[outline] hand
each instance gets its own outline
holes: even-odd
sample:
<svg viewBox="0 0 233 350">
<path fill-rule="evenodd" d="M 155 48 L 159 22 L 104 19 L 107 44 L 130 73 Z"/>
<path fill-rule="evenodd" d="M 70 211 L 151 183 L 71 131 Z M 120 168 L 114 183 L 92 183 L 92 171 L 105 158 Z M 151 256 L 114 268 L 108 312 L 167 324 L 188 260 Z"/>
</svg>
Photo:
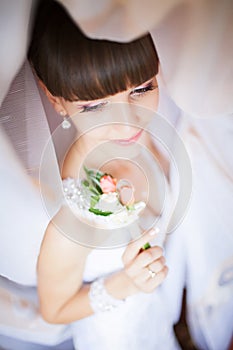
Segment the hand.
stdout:
<svg viewBox="0 0 233 350">
<path fill-rule="evenodd" d="M 163 255 L 163 249 L 158 246 L 151 247 L 143 251 L 142 248 L 145 244 L 153 239 L 155 234 L 156 234 L 155 230 L 150 230 L 147 234 L 143 235 L 140 239 L 130 243 L 127 247 L 124 253 L 122 258 L 124 266 L 124 271 L 127 276 L 130 280 L 134 287 L 135 291 L 141 291 L 146 293 L 150 293 L 154 291 L 157 286 L 161 284 L 167 275 L 169 269 L 165 265 L 165 259 Z"/>
</svg>

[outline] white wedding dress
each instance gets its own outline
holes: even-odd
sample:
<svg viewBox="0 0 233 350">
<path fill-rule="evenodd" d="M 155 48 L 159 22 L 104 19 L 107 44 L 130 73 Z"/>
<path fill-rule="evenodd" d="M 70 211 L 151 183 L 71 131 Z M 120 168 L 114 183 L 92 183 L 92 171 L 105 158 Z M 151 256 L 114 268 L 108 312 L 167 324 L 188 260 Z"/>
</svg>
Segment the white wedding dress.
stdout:
<svg viewBox="0 0 233 350">
<path fill-rule="evenodd" d="M 180 349 L 178 344 L 174 336 L 172 326 L 176 321 L 177 314 L 172 305 L 175 299 L 171 288 L 170 292 L 163 286 L 158 288 L 151 294 L 140 293 L 127 298 L 125 302 L 112 311 L 95 314 L 74 323 L 71 326 L 74 344 L 77 350 L 126 350 L 130 349 L 135 350 L 140 350 L 144 348 L 147 350 L 162 349 L 171 350 Z M 97 277 L 105 275 L 122 268 L 121 256 L 125 248 L 118 248 L 105 250 L 97 249 L 92 251 L 88 257 L 84 275 L 84 282 L 92 282 Z"/>
<path fill-rule="evenodd" d="M 178 345 L 173 334 L 172 324 L 174 319 L 169 307 L 171 301 L 167 299 L 160 286 L 154 293 L 150 294 L 141 293 L 126 299 L 125 303 L 120 305 L 117 309 L 109 312 L 95 314 L 91 316 L 76 322 L 71 325 L 75 348 L 79 350 L 120 350 L 126 350 L 130 349 L 135 350 L 140 350 L 144 348 L 147 350 L 162 349 L 170 350 L 179 349 Z M 99 276 L 110 273 L 122 267 L 121 258 L 124 248 L 118 248 L 109 250 L 94 250 L 90 255 L 88 259 L 84 275 L 84 280 L 89 282 Z"/>
<path fill-rule="evenodd" d="M 174 300 L 172 289 L 167 293 L 166 285 L 158 287 L 152 294 L 140 293 L 129 297 L 117 308 L 112 311 L 97 313 L 78 321 L 74 322 L 71 326 L 74 343 L 77 350 L 126 350 L 130 349 L 135 350 L 140 350 L 144 348 L 147 350 L 161 349 L 172 350 L 179 349 L 179 346 L 174 335 L 172 326 L 177 319 L 177 314 L 172 305 Z M 125 245 L 119 246 L 115 245 L 110 248 L 98 249 L 93 249 L 87 259 L 83 279 L 87 283 L 92 281 L 101 276 L 105 276 L 123 268 L 121 257 L 125 249 Z M 141 153 L 136 159 L 146 172 L 149 177 L 152 170 L 154 178 L 154 183 L 158 185 L 157 190 L 159 191 L 161 187 L 161 181 L 159 178 L 161 170 L 156 163 L 151 167 L 150 155 L 146 154 Z M 165 208 L 161 219 L 157 222 L 162 231 L 155 239 L 153 244 L 163 245 L 165 238 L 166 226 L 168 223 L 170 211 L 168 195 L 165 204 Z M 165 188 L 169 190 L 167 183 Z M 154 199 L 158 198 L 159 194 Z"/>
</svg>

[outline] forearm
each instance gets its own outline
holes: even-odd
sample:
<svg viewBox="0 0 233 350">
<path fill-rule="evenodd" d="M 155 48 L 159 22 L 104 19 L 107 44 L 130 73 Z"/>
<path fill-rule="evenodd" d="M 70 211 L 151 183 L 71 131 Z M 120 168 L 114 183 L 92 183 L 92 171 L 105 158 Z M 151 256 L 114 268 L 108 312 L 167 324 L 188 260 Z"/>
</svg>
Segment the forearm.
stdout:
<svg viewBox="0 0 233 350">
<path fill-rule="evenodd" d="M 47 322 L 57 324 L 67 324 L 84 318 L 89 316 L 93 314 L 94 312 L 90 303 L 89 294 L 91 283 L 83 284 L 79 290 L 64 304 L 55 311 L 52 312 L 51 307 L 49 310 L 42 307 L 41 312 L 43 317 Z M 119 271 L 111 275 L 105 279 L 105 286 L 106 290 L 112 297 L 120 300 L 124 299 L 138 292 L 138 290 L 129 279 L 123 271 Z"/>
<path fill-rule="evenodd" d="M 71 323 L 89 316 L 94 312 L 105 311 L 105 309 L 98 306 L 107 300 L 107 307 L 118 306 L 118 302 L 114 299 L 124 299 L 140 291 L 147 293 L 151 293 L 165 279 L 167 272 L 167 268 L 165 265 L 165 260 L 162 256 L 163 250 L 159 247 L 152 247 L 143 252 L 141 248 L 153 239 L 156 232 L 155 230 L 151 230 L 147 233 L 127 246 L 122 257 L 123 269 L 108 276 L 104 281 L 104 288 L 99 284 L 101 288 L 101 292 L 97 291 L 97 299 L 95 294 L 91 292 L 92 298 L 90 302 L 89 293 L 91 284 L 83 284 L 83 273 L 88 252 L 87 250 L 62 236 L 51 230 L 46 233 L 46 239 L 43 243 L 38 261 L 38 290 L 40 302 L 40 309 L 43 317 L 48 323 L 62 324 Z M 156 273 L 153 277 L 148 272 L 148 265 Z M 93 292 L 96 284 L 91 287 Z"/>
<path fill-rule="evenodd" d="M 41 306 L 41 312 L 43 317 L 47 322 L 55 324 L 68 324 L 86 317 L 90 316 L 93 312 L 89 302 L 89 298 L 88 295 L 90 287 L 90 284 L 84 284 L 77 293 L 72 296 L 66 303 L 62 305 L 56 310 L 52 310 L 52 308 L 45 310 Z"/>
</svg>

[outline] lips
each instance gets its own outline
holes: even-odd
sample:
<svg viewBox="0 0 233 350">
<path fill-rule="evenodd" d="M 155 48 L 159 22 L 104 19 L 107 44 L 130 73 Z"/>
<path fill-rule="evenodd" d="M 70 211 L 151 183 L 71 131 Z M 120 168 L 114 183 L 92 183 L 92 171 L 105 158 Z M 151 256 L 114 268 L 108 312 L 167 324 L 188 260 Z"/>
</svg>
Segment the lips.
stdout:
<svg viewBox="0 0 233 350">
<path fill-rule="evenodd" d="M 121 139 L 113 140 L 113 142 L 121 145 L 126 145 L 126 146 L 131 144 L 137 142 L 137 141 L 140 137 L 143 131 L 144 130 L 140 130 L 139 132 L 130 138 L 126 139 Z"/>
</svg>

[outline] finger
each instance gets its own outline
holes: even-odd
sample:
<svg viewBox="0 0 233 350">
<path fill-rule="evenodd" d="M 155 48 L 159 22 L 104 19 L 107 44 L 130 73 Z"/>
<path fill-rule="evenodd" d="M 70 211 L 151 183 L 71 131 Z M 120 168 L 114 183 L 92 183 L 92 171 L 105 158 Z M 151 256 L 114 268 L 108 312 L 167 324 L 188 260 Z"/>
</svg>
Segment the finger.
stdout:
<svg viewBox="0 0 233 350">
<path fill-rule="evenodd" d="M 164 256 L 161 256 L 160 258 L 156 260 L 149 264 L 148 263 L 148 268 L 152 271 L 153 271 L 157 274 L 164 268 L 166 260 L 165 260 Z"/>
<path fill-rule="evenodd" d="M 122 258 L 124 265 L 126 265 L 136 257 L 141 249 L 142 246 L 148 242 L 152 241 L 155 237 L 155 236 L 159 231 L 159 229 L 158 228 L 154 228 L 150 230 L 145 234 L 138 239 L 132 242 L 130 242 L 126 248 L 125 252 L 123 254 Z"/>
<path fill-rule="evenodd" d="M 155 246 L 151 248 L 150 248 L 145 251 L 143 251 L 139 254 L 137 256 L 134 260 L 135 264 L 142 267 L 145 267 L 157 260 L 161 258 L 163 254 L 163 249 L 159 246 Z"/>
<path fill-rule="evenodd" d="M 150 293 L 154 291 L 164 280 L 166 277 L 168 273 L 168 267 L 166 266 L 164 266 L 163 269 L 152 278 L 150 277 L 145 283 L 144 287 L 143 287 L 145 292 Z"/>
<path fill-rule="evenodd" d="M 141 290 L 143 289 L 142 287 L 144 286 L 147 281 L 149 276 L 148 273 L 148 269 L 144 268 L 144 269 L 140 271 L 140 273 L 136 276 L 135 276 L 133 281 L 136 286 Z"/>
<path fill-rule="evenodd" d="M 139 252 L 141 253 L 137 255 L 136 258 L 127 265 L 129 274 L 132 276 L 139 274 L 140 270 L 141 270 L 154 262 L 158 259 L 162 257 L 163 251 L 162 247 L 156 246 L 145 251 Z"/>
<path fill-rule="evenodd" d="M 163 282 L 167 275 L 168 271 L 168 270 L 167 266 L 164 266 L 162 270 L 152 278 L 150 274 L 149 273 L 147 268 L 145 268 L 136 276 L 131 280 L 138 289 L 139 290 L 146 293 L 150 293 L 152 292 Z"/>
</svg>

